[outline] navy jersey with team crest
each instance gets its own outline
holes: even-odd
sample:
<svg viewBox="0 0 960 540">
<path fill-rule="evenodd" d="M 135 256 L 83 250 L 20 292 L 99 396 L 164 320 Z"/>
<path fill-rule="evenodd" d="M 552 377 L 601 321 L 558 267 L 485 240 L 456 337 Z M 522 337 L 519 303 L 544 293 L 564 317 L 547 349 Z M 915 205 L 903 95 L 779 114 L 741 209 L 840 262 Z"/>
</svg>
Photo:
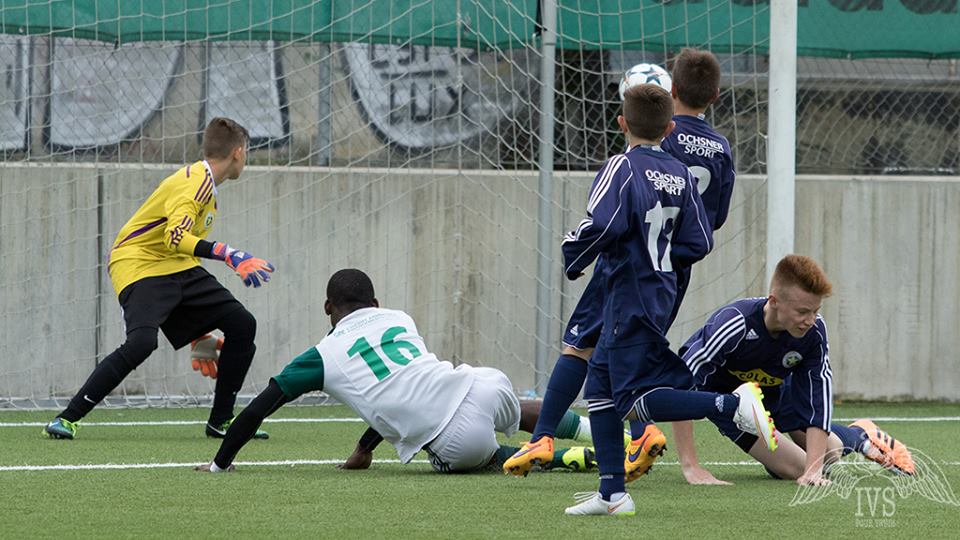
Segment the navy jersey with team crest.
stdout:
<svg viewBox="0 0 960 540">
<path fill-rule="evenodd" d="M 727 139 L 718 133 L 701 116 L 677 115 L 673 117 L 677 127 L 662 141 L 662 148 L 688 166 L 698 181 L 698 189 L 709 221 L 714 231 L 718 230 L 724 223 L 727 217 L 736 174 L 730 145 Z"/>
<path fill-rule="evenodd" d="M 567 278 L 575 279 L 600 253 L 604 254 L 606 286 L 603 313 L 603 328 L 600 341 L 606 347 L 627 346 L 640 343 L 665 342 L 666 324 L 676 298 L 675 266 L 688 266 L 703 258 L 713 246 L 712 233 L 691 172 L 685 165 L 657 147 L 643 145 L 612 157 L 597 174 L 590 191 L 586 217 L 575 230 L 566 235 L 562 245 Z"/>
<path fill-rule="evenodd" d="M 829 431 L 832 413 L 832 374 L 829 363 L 827 334 L 824 320 L 818 315 L 815 325 L 801 338 L 796 338 L 783 331 L 775 338 L 769 334 L 763 320 L 763 310 L 767 298 L 749 298 L 735 301 L 714 312 L 703 327 L 696 331 L 679 350 L 699 389 L 718 392 L 729 392 L 744 382 L 756 382 L 764 388 L 765 401 L 775 401 L 787 398 L 811 425 Z M 780 395 L 781 389 L 789 387 L 789 395 Z M 782 385 L 789 376 L 790 381 L 786 387 Z"/>
</svg>

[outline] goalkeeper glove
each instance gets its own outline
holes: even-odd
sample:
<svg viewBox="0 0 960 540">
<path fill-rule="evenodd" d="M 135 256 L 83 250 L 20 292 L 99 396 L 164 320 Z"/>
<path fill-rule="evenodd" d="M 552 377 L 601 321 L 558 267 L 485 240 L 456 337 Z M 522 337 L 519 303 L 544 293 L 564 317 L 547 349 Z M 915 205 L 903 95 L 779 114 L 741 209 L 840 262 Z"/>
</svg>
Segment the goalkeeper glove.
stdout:
<svg viewBox="0 0 960 540">
<path fill-rule="evenodd" d="M 191 353 L 192 367 L 194 371 L 200 371 L 202 375 L 215 379 L 217 378 L 217 371 L 219 355 L 224 341 L 223 339 L 212 334 L 207 334 L 191 342 Z"/>
<path fill-rule="evenodd" d="M 246 286 L 260 287 L 262 283 L 268 282 L 270 278 L 269 274 L 275 270 L 274 266 L 267 261 L 256 257 L 246 252 L 232 248 L 227 244 L 219 242 L 214 242 L 211 256 L 215 259 L 224 261 L 243 281 Z"/>
</svg>

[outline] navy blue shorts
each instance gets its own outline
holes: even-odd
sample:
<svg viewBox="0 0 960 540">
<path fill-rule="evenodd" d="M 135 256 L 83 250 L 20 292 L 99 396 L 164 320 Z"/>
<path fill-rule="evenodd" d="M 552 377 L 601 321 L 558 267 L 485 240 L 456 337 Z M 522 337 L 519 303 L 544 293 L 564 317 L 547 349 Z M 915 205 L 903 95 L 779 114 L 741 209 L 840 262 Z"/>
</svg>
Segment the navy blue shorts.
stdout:
<svg viewBox="0 0 960 540">
<path fill-rule="evenodd" d="M 563 338 L 563 344 L 581 350 L 595 348 L 599 341 L 602 328 L 602 321 L 604 297 L 603 281 L 601 272 L 595 272 L 591 278 L 568 322 Z"/>
<path fill-rule="evenodd" d="M 588 364 L 588 372 L 584 390 L 584 400 L 612 400 L 615 410 L 622 418 L 626 418 L 638 399 L 651 390 L 664 387 L 685 390 L 693 388 L 692 375 L 683 360 L 667 347 L 667 343 L 644 343 L 633 346 L 612 348 L 601 346 L 596 349 Z"/>
<path fill-rule="evenodd" d="M 794 431 L 805 430 L 812 425 L 808 414 L 803 412 L 808 406 L 800 405 L 791 391 L 789 384 L 785 382 L 780 388 L 780 392 L 776 392 L 775 387 L 764 388 L 764 405 L 770 412 L 778 431 L 785 434 Z M 754 443 L 758 440 L 757 436 L 740 431 L 731 419 L 710 419 L 722 434 L 730 439 L 745 452 L 749 452 Z M 723 390 L 711 389 L 704 390 L 723 393 Z"/>
</svg>

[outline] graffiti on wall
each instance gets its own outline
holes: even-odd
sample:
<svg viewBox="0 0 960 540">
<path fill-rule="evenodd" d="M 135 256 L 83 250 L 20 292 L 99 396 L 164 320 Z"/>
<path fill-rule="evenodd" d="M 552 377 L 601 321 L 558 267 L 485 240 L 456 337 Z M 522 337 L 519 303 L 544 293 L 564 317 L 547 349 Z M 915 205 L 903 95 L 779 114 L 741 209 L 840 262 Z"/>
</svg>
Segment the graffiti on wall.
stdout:
<svg viewBox="0 0 960 540">
<path fill-rule="evenodd" d="M 350 74 L 350 84 L 359 107 L 377 135 L 387 142 L 404 147 L 418 149 L 449 145 L 494 129 L 501 120 L 512 118 L 521 101 L 515 89 L 510 86 L 515 79 L 511 77 L 498 77 L 503 69 L 510 69 L 509 63 L 498 53 L 482 53 L 472 50 L 441 47 L 351 44 L 343 44 L 345 62 Z M 529 81 L 524 77 L 517 82 L 525 86 Z"/>
</svg>

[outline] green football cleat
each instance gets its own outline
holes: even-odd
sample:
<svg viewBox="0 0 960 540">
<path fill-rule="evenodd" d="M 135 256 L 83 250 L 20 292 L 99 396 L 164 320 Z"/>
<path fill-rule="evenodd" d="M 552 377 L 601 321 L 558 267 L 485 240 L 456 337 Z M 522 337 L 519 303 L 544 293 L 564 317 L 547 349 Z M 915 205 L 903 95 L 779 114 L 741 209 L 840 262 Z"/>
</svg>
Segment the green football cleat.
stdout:
<svg viewBox="0 0 960 540">
<path fill-rule="evenodd" d="M 235 418 L 232 418 L 224 422 L 218 426 L 214 426 L 208 422 L 205 428 L 206 437 L 222 439 L 225 438 L 227 431 Z M 269 434 L 263 430 L 257 429 L 252 438 L 255 439 L 263 439 L 261 440 L 269 439 Z"/>
<path fill-rule="evenodd" d="M 544 470 L 552 470 L 563 469 L 571 471 L 580 472 L 588 471 L 596 468 L 595 452 L 592 447 L 579 446 L 566 449 L 558 450 L 556 455 L 552 461 L 544 465 Z"/>
<path fill-rule="evenodd" d="M 57 439 L 64 439 L 71 440 L 75 438 L 78 428 L 78 423 L 70 422 L 62 418 L 58 417 L 44 427 L 43 434 L 50 438 Z"/>
<path fill-rule="evenodd" d="M 590 470 L 596 467 L 595 452 L 592 447 L 571 447 L 561 456 L 564 466 L 569 470 L 581 472 Z"/>
</svg>

